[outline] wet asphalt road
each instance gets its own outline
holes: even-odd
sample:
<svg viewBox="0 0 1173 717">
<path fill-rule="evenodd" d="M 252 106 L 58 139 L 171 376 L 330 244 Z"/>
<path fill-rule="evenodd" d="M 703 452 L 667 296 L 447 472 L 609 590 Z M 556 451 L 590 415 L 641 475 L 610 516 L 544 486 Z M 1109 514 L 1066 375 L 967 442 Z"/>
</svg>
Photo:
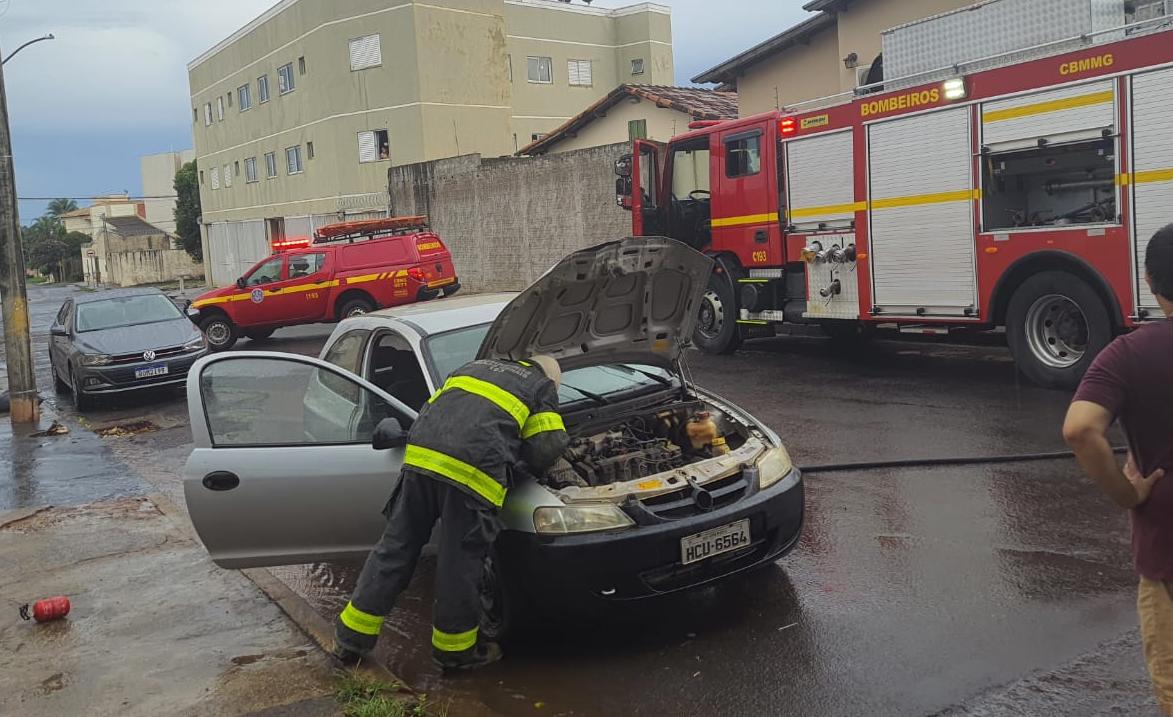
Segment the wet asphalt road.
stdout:
<svg viewBox="0 0 1173 717">
<path fill-rule="evenodd" d="M 500 714 L 637 715 L 684 713 L 724 715 L 1094 715 L 1154 715 L 1135 634 L 1135 583 L 1128 561 L 1127 522 L 1079 475 L 1072 460 L 1024 464 L 821 473 L 807 477 L 808 520 L 800 546 L 778 564 L 717 586 L 589 618 L 574 615 L 513 647 L 506 662 L 468 678 L 443 681 L 427 661 L 433 560 L 426 560 L 384 631 L 382 656 L 396 673 L 440 698 L 454 692 L 479 698 Z M 975 456 L 1061 450 L 1058 427 L 1070 396 L 1021 384 L 1003 347 L 881 341 L 862 356 L 837 355 L 818 339 L 776 339 L 752 344 L 732 357 L 690 356 L 694 380 L 746 408 L 780 433 L 800 465 L 925 457 Z M 189 436 L 183 399 L 173 395 L 128 398 L 85 417 L 94 426 L 147 418 L 160 430 L 106 443 L 76 428 L 68 438 L 98 477 L 47 482 L 61 499 L 82 499 L 92 489 L 133 493 L 145 481 L 174 495 Z M 328 615 L 342 605 L 352 584 L 355 565 L 313 565 L 279 570 L 280 576 Z M 31 290 L 42 390 L 51 397 L 43 346 L 49 320 L 68 289 Z M 262 348 L 316 354 L 330 326 L 281 331 Z M 0 456 L 0 502 L 11 502 L 13 473 Z M 18 502 L 39 503 L 49 488 L 25 488 Z"/>
</svg>

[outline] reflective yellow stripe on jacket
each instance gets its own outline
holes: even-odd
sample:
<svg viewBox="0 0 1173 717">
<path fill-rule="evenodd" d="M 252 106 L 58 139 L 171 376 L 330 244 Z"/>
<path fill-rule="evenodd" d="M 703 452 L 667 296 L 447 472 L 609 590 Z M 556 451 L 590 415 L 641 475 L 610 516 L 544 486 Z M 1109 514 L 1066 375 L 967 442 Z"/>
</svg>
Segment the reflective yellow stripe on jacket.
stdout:
<svg viewBox="0 0 1173 717">
<path fill-rule="evenodd" d="M 540 433 L 552 431 L 565 431 L 565 426 L 562 417 L 557 412 L 544 412 L 531 415 L 522 428 L 521 437 L 523 440 L 528 439 Z"/>
<path fill-rule="evenodd" d="M 448 379 L 440 390 L 428 400 L 430 404 L 447 391 L 454 389 L 462 390 L 490 401 L 512 416 L 518 423 L 519 428 L 523 427 L 530 415 L 530 410 L 524 402 L 511 393 L 489 382 L 467 376 L 457 376 Z"/>
<path fill-rule="evenodd" d="M 360 611 L 349 602 L 339 616 L 341 621 L 345 626 L 358 633 L 365 635 L 377 636 L 384 621 L 383 617 L 370 614 Z"/>
<path fill-rule="evenodd" d="M 467 487 L 496 507 L 502 507 L 507 490 L 488 474 L 469 464 L 440 452 L 409 443 L 405 451 L 404 464 L 433 472 Z"/>
<path fill-rule="evenodd" d="M 478 633 L 478 627 L 463 633 L 454 634 L 445 632 L 433 627 L 432 645 L 438 650 L 445 652 L 462 652 L 471 649 L 476 645 Z"/>
</svg>

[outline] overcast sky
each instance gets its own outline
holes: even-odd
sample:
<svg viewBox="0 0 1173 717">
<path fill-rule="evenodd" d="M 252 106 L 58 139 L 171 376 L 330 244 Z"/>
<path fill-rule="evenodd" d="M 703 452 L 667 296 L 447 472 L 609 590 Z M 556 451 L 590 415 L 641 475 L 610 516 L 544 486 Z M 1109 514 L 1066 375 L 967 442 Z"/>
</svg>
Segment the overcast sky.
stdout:
<svg viewBox="0 0 1173 717">
<path fill-rule="evenodd" d="M 20 197 L 87 196 L 124 191 L 141 194 L 139 156 L 192 147 L 191 118 L 186 63 L 267 9 L 276 0 L 0 0 L 0 50 L 6 55 L 26 40 L 52 32 L 58 39 L 30 46 L 4 67 Z M 807 15 L 800 7 L 807 0 L 728 0 L 723 4 L 704 0 L 658 0 L 672 7 L 677 83 L 687 83 L 692 76 L 789 27 Z M 26 224 L 43 212 L 45 202 L 21 201 L 21 220 Z M 598 0 L 595 6 L 616 7 L 634 3 L 621 0 Z"/>
</svg>

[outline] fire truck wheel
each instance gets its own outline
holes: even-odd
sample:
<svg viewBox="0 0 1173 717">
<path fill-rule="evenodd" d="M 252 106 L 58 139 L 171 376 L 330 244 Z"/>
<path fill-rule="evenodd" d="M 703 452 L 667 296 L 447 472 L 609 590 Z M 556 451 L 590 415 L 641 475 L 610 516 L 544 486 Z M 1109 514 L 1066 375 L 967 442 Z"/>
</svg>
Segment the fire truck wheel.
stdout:
<svg viewBox="0 0 1173 717">
<path fill-rule="evenodd" d="M 1113 329 L 1108 310 L 1100 296 L 1086 281 L 1066 272 L 1050 271 L 1036 274 L 1025 281 L 1015 292 L 1008 307 L 1007 324 L 1007 339 L 1018 367 L 1029 380 L 1044 387 L 1068 389 L 1075 388 L 1096 356 L 1113 339 Z"/>
<path fill-rule="evenodd" d="M 238 331 L 236 326 L 227 316 L 220 314 L 215 314 L 200 322 L 200 327 L 206 338 L 210 349 L 214 352 L 228 350 L 235 344 L 238 338 Z"/>
<path fill-rule="evenodd" d="M 701 302 L 699 317 L 693 339 L 696 346 L 707 353 L 718 354 L 733 353 L 740 344 L 740 337 L 736 321 L 738 314 L 735 294 L 727 273 L 713 273 L 710 277 L 708 289 Z"/>
<path fill-rule="evenodd" d="M 340 318 L 347 318 L 364 315 L 374 310 L 372 302 L 365 298 L 357 297 L 348 300 L 340 307 L 339 314 Z"/>
</svg>

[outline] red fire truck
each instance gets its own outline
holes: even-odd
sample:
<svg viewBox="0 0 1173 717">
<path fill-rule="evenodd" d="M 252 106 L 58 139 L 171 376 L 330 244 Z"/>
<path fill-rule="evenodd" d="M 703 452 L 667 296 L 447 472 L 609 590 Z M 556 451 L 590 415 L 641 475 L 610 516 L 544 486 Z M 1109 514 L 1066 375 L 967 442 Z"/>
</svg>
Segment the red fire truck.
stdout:
<svg viewBox="0 0 1173 717">
<path fill-rule="evenodd" d="M 1162 315 L 1143 278 L 1144 252 L 1154 231 L 1173 221 L 1173 32 L 1166 26 L 1142 34 L 1118 27 L 1111 43 L 1084 36 L 1082 49 L 1061 54 L 1038 47 L 1035 59 L 1009 64 L 987 57 L 982 71 L 966 73 L 962 64 L 946 78 L 893 80 L 806 107 L 717 123 L 698 123 L 666 145 L 637 140 L 633 154 L 616 162 L 618 202 L 633 212 L 634 235 L 670 235 L 710 254 L 717 260 L 694 341 L 707 352 L 728 352 L 744 338 L 773 334 L 779 323 L 818 324 L 834 336 L 858 336 L 880 327 L 927 334 L 1005 328 L 1016 363 L 1027 377 L 1047 387 L 1075 386 L 1095 355 L 1117 334 Z"/>
</svg>

